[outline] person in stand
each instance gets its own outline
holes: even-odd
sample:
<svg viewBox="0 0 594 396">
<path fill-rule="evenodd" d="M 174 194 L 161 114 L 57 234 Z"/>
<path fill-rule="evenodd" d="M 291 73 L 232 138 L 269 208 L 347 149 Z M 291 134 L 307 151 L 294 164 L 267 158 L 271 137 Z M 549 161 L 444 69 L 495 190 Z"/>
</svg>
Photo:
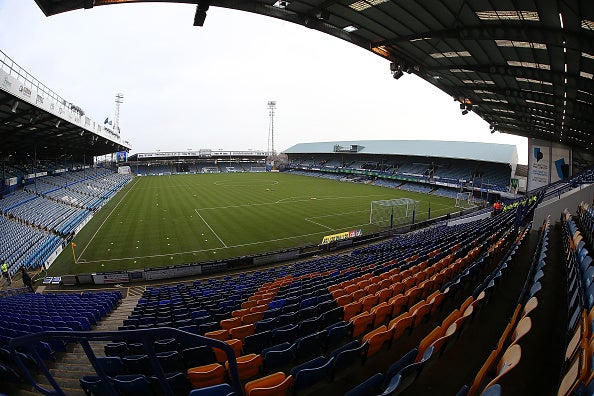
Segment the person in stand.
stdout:
<svg viewBox="0 0 594 396">
<path fill-rule="evenodd" d="M 32 284 L 32 280 L 29 274 L 26 272 L 25 267 L 21 267 L 21 271 L 23 283 L 28 288 L 30 292 L 33 292 Z"/>
<path fill-rule="evenodd" d="M 11 281 L 10 276 L 8 270 L 8 265 L 4 262 L 0 267 L 3 277 L 5 277 L 8 285 L 11 285 Z"/>
</svg>

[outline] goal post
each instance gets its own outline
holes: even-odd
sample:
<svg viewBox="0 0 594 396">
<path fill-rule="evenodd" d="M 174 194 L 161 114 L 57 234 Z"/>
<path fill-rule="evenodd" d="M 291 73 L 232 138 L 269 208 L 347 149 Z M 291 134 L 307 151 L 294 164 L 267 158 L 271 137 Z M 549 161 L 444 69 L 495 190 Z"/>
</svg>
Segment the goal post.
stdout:
<svg viewBox="0 0 594 396">
<path fill-rule="evenodd" d="M 412 222 L 415 211 L 419 202 L 408 198 L 399 198 L 395 199 L 374 201 L 371 202 L 370 215 L 370 223 L 382 227 L 392 227 L 398 224 L 403 224 Z"/>
<path fill-rule="evenodd" d="M 473 196 L 472 192 L 458 192 L 456 195 L 455 207 L 466 209 L 476 206 L 474 204 Z"/>
</svg>

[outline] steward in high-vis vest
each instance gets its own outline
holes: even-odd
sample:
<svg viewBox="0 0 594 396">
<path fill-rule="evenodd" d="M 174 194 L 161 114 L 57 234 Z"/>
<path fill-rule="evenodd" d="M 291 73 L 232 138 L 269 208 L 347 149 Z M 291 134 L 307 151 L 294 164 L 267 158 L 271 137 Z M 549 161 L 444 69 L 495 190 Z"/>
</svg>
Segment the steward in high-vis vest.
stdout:
<svg viewBox="0 0 594 396">
<path fill-rule="evenodd" d="M 3 263 L 0 267 L 2 274 L 7 280 L 8 285 L 10 285 L 11 284 L 11 280 L 8 271 L 8 265 L 5 263 Z"/>
</svg>

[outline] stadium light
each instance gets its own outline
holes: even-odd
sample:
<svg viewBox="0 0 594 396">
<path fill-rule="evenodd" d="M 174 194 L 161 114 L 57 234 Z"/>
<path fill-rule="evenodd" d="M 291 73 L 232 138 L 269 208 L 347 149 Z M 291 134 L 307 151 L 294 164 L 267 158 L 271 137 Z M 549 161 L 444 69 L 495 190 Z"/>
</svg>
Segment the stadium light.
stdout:
<svg viewBox="0 0 594 396">
<path fill-rule="evenodd" d="M 57 120 L 55 124 L 55 127 L 58 128 L 59 128 L 61 121 L 62 120 Z"/>
<path fill-rule="evenodd" d="M 204 24 L 207 13 L 206 12 L 209 8 L 210 4 L 210 0 L 199 0 L 196 11 L 193 25 L 196 26 L 203 26 Z"/>
<path fill-rule="evenodd" d="M 393 78 L 395 79 L 398 79 L 403 76 L 404 73 L 403 72 L 401 69 L 396 70 L 393 74 Z"/>
<path fill-rule="evenodd" d="M 15 101 L 11 109 L 11 111 L 12 113 L 16 113 L 17 108 L 19 104 L 19 100 Z"/>
</svg>

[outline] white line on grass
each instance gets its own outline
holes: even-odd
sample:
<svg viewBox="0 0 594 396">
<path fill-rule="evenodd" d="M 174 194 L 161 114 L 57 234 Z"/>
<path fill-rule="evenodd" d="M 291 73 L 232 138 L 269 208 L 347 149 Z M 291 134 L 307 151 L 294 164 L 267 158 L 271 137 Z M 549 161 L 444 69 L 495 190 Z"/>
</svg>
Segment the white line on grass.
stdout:
<svg viewBox="0 0 594 396">
<path fill-rule="evenodd" d="M 148 255 L 142 256 L 108 259 L 102 260 L 88 261 L 84 264 L 88 264 L 100 262 L 122 261 L 129 260 L 133 260 L 147 258 L 164 257 L 187 254 L 222 250 L 222 248 L 212 248 L 208 249 L 205 249 L 180 252 L 165 254 Z M 263 241 L 235 245 L 225 247 L 229 249 L 249 246 L 281 241 L 317 235 L 325 234 L 329 231 L 321 231 L 318 232 L 287 237 Z M 346 230 L 367 225 L 368 223 L 355 225 L 349 227 L 345 227 L 337 229 L 330 229 L 333 231 Z"/>
<path fill-rule="evenodd" d="M 134 183 L 130 188 L 122 197 L 110 212 L 101 224 L 88 242 L 85 246 L 82 251 L 79 255 L 79 257 L 78 261 L 80 261 L 89 245 L 90 245 L 102 227 L 109 218 L 111 215 L 132 189 L 135 187 L 139 179 L 135 177 Z"/>
<path fill-rule="evenodd" d="M 200 214 L 196 209 L 194 209 L 195 213 L 199 216 L 204 223 L 210 230 L 213 234 L 222 244 L 226 249 L 228 247 L 218 235 L 206 221 Z"/>
<path fill-rule="evenodd" d="M 305 218 L 304 220 L 320 226 L 325 228 L 329 230 L 332 230 L 332 228 L 322 224 L 314 221 L 309 218 Z"/>
</svg>

